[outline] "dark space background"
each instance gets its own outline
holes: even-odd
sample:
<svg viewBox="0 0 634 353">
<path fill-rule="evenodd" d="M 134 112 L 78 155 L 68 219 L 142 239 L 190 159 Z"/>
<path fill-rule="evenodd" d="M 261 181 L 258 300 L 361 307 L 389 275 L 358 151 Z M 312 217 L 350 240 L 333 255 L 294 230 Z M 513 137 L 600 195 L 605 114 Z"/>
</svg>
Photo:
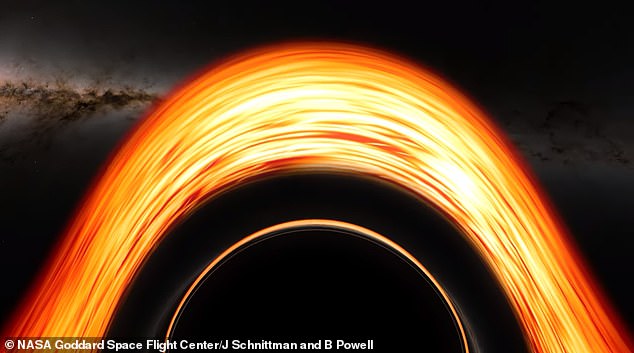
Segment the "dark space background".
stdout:
<svg viewBox="0 0 634 353">
<path fill-rule="evenodd" d="M 421 2 L 414 4 L 397 2 L 337 1 L 277 3 L 251 2 L 114 1 L 106 3 L 66 2 L 0 1 L 0 263 L 3 285 L 0 304 L 0 318 L 5 322 L 30 284 L 102 164 L 131 127 L 172 88 L 215 61 L 255 46 L 290 40 L 337 40 L 373 46 L 411 59 L 452 81 L 491 115 L 519 149 L 560 214 L 604 290 L 631 331 L 634 321 L 631 254 L 634 249 L 632 221 L 634 206 L 634 29 L 631 12 L 607 2 L 589 5 L 570 2 Z M 297 177 L 237 190 L 233 199 L 216 199 L 174 230 L 148 263 L 128 297 L 128 303 L 148 302 L 145 307 L 123 303 L 120 323 L 136 316 L 146 323 L 136 334 L 149 334 L 160 325 L 160 310 L 212 255 L 204 246 L 226 247 L 222 233 L 240 237 L 271 221 L 301 217 L 348 218 L 407 244 L 412 235 L 431 234 L 416 246 L 424 264 L 440 273 L 464 307 L 468 320 L 481 339 L 480 346 L 494 350 L 521 345 L 509 311 L 481 264 L 459 240 L 459 235 L 431 210 L 391 187 L 342 177 Z M 306 258 L 333 248 L 331 266 L 302 267 L 289 251 L 275 251 L 277 264 L 256 247 L 228 263 L 222 270 L 244 280 L 209 288 L 210 301 L 241 298 L 230 291 L 247 290 L 253 274 L 236 270 L 260 262 L 260 274 L 280 283 L 294 283 L 299 272 L 332 278 L 334 284 L 350 277 L 370 278 L 370 264 L 338 270 L 346 257 L 362 264 L 371 251 L 363 242 L 346 246 L 324 233 L 317 245 L 298 240 L 294 247 L 307 251 Z M 383 290 L 388 299 L 407 307 L 413 289 L 423 298 L 428 288 L 412 289 L 417 277 L 403 274 L 397 291 Z M 345 287 L 327 304 L 336 310 L 350 307 L 344 298 L 371 288 L 362 285 Z M 386 273 L 397 273 L 402 260 L 382 254 Z M 260 192 L 273 192 L 277 203 L 255 202 Z M 273 298 L 289 287 L 271 285 L 263 295 Z M 492 338 L 497 326 L 507 327 L 498 347 Z M 267 323 L 291 333 L 287 319 Z M 382 323 L 387 330 L 386 320 L 363 318 L 356 323 Z M 133 328 L 114 324 L 113 333 L 124 334 Z M 253 204 L 249 217 L 237 218 L 236 213 Z M 383 275 L 381 288 L 389 288 L 393 277 Z M 266 248 L 291 249 L 284 241 Z M 417 321 L 432 327 L 437 320 L 422 318 Z M 377 303 L 376 319 L 388 313 Z M 155 289 L 161 276 L 165 277 L 162 292 Z M 206 243 L 212 230 L 219 243 Z M 337 333 L 345 336 L 346 328 L 335 325 Z M 307 300 L 317 295 L 304 291 Z"/>
</svg>

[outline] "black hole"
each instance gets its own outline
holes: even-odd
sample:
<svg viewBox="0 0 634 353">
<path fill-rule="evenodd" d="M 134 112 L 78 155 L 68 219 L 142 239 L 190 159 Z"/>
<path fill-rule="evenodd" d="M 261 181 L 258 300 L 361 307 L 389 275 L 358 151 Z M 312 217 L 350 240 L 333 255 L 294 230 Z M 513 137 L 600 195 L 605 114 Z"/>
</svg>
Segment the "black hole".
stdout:
<svg viewBox="0 0 634 353">
<path fill-rule="evenodd" d="M 408 350 L 446 352 L 461 352 L 461 340 L 452 317 L 443 300 L 421 274 L 401 257 L 368 240 L 328 230 L 309 230 L 270 238 L 245 249 L 217 268 L 198 289 L 182 312 L 172 338 L 223 339 L 259 342 L 263 340 L 298 342 L 314 342 L 320 339 L 341 339 L 358 342 L 373 339 L 375 351 L 397 351 Z"/>
</svg>

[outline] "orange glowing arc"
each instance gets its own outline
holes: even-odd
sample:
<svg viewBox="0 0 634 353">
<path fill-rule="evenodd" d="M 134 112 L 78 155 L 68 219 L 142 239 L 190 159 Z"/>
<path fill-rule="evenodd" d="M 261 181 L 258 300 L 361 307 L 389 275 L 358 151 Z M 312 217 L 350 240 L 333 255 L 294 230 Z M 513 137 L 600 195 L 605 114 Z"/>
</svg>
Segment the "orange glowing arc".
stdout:
<svg viewBox="0 0 634 353">
<path fill-rule="evenodd" d="M 323 44 L 292 44 L 252 51 L 213 69 L 173 93 L 147 116 L 116 153 L 69 227 L 52 260 L 9 328 L 8 336 L 104 336 L 122 295 L 143 263 L 171 226 L 206 200 L 236 184 L 270 173 L 301 170 L 340 171 L 372 176 L 397 184 L 423 197 L 454 222 L 489 267 L 510 302 L 533 352 L 630 352 L 626 337 L 568 240 L 525 168 L 484 114 L 454 88 L 431 73 L 391 55 L 355 46 Z"/>
<path fill-rule="evenodd" d="M 369 229 L 353 224 L 341 221 L 326 219 L 305 219 L 280 223 L 260 230 L 243 238 L 226 249 L 206 266 L 190 285 L 178 304 L 169 323 L 165 339 L 169 340 L 172 335 L 180 315 L 197 288 L 203 281 L 219 264 L 244 246 L 259 240 L 273 233 L 283 233 L 298 229 L 303 230 L 314 228 L 321 229 L 329 229 L 345 233 L 358 235 L 382 245 L 405 259 L 416 268 L 433 287 L 446 306 L 456 326 L 464 352 L 469 353 L 469 347 L 464 326 L 453 301 L 434 276 L 410 253 L 398 244 L 386 237 Z"/>
</svg>

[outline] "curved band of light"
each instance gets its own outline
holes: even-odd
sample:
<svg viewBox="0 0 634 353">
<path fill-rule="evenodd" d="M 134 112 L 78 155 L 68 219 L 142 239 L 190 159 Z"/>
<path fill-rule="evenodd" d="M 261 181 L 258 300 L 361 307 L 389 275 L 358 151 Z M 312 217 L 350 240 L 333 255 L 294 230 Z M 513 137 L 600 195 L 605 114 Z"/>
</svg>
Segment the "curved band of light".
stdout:
<svg viewBox="0 0 634 353">
<path fill-rule="evenodd" d="M 178 90 L 150 113 L 116 153 L 70 226 L 58 250 L 9 330 L 11 336 L 100 336 L 105 334 L 122 295 L 147 257 L 170 227 L 210 197 L 246 180 L 281 171 L 312 170 L 334 170 L 373 176 L 402 186 L 423 197 L 453 221 L 492 271 L 512 306 L 533 352 L 629 352 L 627 339 L 615 317 L 582 266 L 581 261 L 521 163 L 483 113 L 452 87 L 428 72 L 402 60 L 371 50 L 345 45 L 309 44 L 280 46 L 251 52 L 209 71 Z"/>
<path fill-rule="evenodd" d="M 294 229 L 307 229 L 313 227 L 321 229 L 326 228 L 361 235 L 366 238 L 385 246 L 389 249 L 410 262 L 421 272 L 434 288 L 447 306 L 457 327 L 463 348 L 463 352 L 468 353 L 469 349 L 467 338 L 461 318 L 460 318 L 452 300 L 442 287 L 429 271 L 411 254 L 399 245 L 388 238 L 380 234 L 366 228 L 353 224 L 340 221 L 325 219 L 307 219 L 303 220 L 291 221 L 278 224 L 262 229 L 244 238 L 230 246 L 206 266 L 191 284 L 183 296 L 176 308 L 167 329 L 166 340 L 172 336 L 177 320 L 185 306 L 199 285 L 216 266 L 237 250 L 248 244 L 258 240 L 272 233 L 277 233 L 290 231 Z"/>
</svg>

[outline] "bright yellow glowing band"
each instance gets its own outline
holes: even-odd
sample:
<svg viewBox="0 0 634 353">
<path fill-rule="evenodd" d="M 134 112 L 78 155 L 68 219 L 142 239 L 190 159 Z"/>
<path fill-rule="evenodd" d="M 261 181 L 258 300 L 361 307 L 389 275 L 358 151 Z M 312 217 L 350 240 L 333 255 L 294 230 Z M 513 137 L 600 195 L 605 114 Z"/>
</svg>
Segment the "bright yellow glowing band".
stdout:
<svg viewBox="0 0 634 353">
<path fill-rule="evenodd" d="M 295 44 L 251 52 L 206 73 L 175 92 L 149 114 L 112 159 L 69 228 L 52 261 L 9 329 L 10 336 L 103 336 L 123 294 L 144 261 L 171 226 L 210 197 L 244 181 L 275 172 L 303 170 L 334 170 L 373 176 L 395 183 L 425 198 L 454 222 L 492 271 L 511 304 L 528 341 L 534 352 L 630 352 L 627 340 L 589 276 L 522 165 L 483 113 L 453 88 L 430 73 L 400 59 L 370 50 L 351 46 L 320 44 Z"/>
<path fill-rule="evenodd" d="M 469 349 L 467 338 L 462 321 L 451 299 L 439 283 L 434 277 L 416 258 L 403 248 L 388 238 L 380 234 L 366 228 L 353 224 L 340 221 L 324 219 L 306 219 L 286 222 L 271 226 L 256 232 L 242 239 L 229 247 L 209 263 L 191 284 L 180 301 L 169 323 L 166 336 L 166 340 L 172 336 L 174 328 L 181 313 L 187 303 L 198 286 L 216 266 L 237 250 L 248 244 L 263 238 L 272 233 L 287 232 L 296 229 L 318 228 L 319 229 L 331 229 L 359 235 L 378 243 L 402 257 L 406 259 L 418 269 L 424 275 L 440 296 L 452 315 L 453 320 L 456 324 L 463 348 L 463 352 L 468 353 Z"/>
</svg>

